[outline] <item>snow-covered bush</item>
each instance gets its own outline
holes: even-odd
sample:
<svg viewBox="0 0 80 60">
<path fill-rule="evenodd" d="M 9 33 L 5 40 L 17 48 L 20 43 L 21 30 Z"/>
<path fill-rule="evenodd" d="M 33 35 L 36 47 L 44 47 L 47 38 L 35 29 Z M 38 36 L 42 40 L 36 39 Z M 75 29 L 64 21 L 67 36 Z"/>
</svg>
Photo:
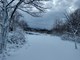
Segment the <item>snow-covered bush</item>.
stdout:
<svg viewBox="0 0 80 60">
<path fill-rule="evenodd" d="M 63 34 L 61 37 L 62 40 L 74 41 L 76 40 L 76 42 L 80 43 L 80 37 L 79 36 L 75 36 L 68 34 Z"/>
<path fill-rule="evenodd" d="M 17 31 L 13 31 L 8 34 L 7 44 L 7 48 L 6 46 L 8 53 L 11 51 L 11 52 L 23 47 L 23 46 L 26 42 L 26 40 L 24 32 L 21 30 L 15 30 Z"/>
</svg>

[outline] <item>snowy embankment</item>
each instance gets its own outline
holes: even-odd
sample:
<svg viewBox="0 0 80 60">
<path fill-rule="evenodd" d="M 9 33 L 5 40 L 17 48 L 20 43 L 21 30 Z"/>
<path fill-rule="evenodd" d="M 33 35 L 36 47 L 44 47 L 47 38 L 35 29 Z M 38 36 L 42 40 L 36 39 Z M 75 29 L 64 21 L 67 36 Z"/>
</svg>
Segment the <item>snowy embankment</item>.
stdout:
<svg viewBox="0 0 80 60">
<path fill-rule="evenodd" d="M 12 55 L 8 57 L 7 56 L 7 60 L 80 60 L 80 46 L 78 43 L 78 47 L 77 51 L 74 47 L 74 43 L 72 42 L 60 40 L 62 39 L 59 37 L 42 34 L 38 35 L 31 35 L 27 34 L 26 36 L 28 40 L 28 42 L 30 45 L 27 49 L 27 45 L 26 45 L 21 49 L 16 52 Z"/>
</svg>

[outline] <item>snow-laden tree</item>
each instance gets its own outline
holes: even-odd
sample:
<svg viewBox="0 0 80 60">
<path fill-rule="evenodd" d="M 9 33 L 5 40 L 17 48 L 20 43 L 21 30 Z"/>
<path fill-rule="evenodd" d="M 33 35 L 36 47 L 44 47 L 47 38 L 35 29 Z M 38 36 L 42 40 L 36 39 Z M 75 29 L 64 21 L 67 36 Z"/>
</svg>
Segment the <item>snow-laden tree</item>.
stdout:
<svg viewBox="0 0 80 60">
<path fill-rule="evenodd" d="M 1 50 L 0 50 L 3 56 L 4 57 L 5 57 L 5 53 L 6 47 L 8 36 L 7 36 L 9 32 L 9 30 L 11 23 L 13 20 L 14 19 L 12 19 L 16 11 L 22 11 L 27 13 L 35 17 L 37 17 L 41 16 L 42 13 L 46 11 L 44 10 L 47 9 L 45 5 L 43 5 L 47 3 L 45 2 L 49 0 L 0 0 L 0 16 L 1 18 L 0 19 L 1 23 L 0 21 L 1 31 L 0 42 L 0 46 Z M 4 59 L 3 58 L 3 60 L 4 60 Z"/>
<path fill-rule="evenodd" d="M 73 38 L 75 42 L 75 49 L 77 49 L 77 41 L 78 41 L 77 37 L 80 36 L 80 9 L 78 9 L 73 12 L 74 13 L 69 14 L 65 14 L 65 15 L 67 19 L 67 23 L 66 24 L 67 28 L 67 32 L 72 35 L 73 35 Z"/>
</svg>

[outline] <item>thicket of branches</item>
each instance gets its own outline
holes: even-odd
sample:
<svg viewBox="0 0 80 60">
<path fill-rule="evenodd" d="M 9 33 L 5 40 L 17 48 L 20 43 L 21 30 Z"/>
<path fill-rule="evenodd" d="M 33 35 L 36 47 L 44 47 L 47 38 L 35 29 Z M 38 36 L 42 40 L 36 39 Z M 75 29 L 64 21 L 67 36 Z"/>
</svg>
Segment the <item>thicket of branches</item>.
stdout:
<svg viewBox="0 0 80 60">
<path fill-rule="evenodd" d="M 80 9 L 75 10 L 73 13 L 70 14 L 66 13 L 64 14 L 66 18 L 66 20 L 63 24 L 62 22 L 64 22 L 60 20 L 56 20 L 55 24 L 56 24 L 54 28 L 53 29 L 55 32 L 64 34 L 68 33 L 73 34 L 74 33 L 78 36 L 80 36 Z"/>
</svg>

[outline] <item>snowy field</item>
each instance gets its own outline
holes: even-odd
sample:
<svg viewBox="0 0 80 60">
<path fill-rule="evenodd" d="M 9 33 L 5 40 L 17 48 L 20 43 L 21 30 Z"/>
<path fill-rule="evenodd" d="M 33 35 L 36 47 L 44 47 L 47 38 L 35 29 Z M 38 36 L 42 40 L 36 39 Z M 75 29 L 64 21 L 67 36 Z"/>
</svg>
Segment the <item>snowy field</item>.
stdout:
<svg viewBox="0 0 80 60">
<path fill-rule="evenodd" d="M 11 56 L 7 57 L 7 60 L 80 60 L 80 46 L 78 43 L 78 47 L 77 51 L 74 47 L 74 42 L 65 41 L 61 40 L 61 38 L 60 37 L 52 36 L 44 34 L 36 35 L 38 34 L 34 35 L 31 35 L 27 34 L 26 37 L 28 39 L 28 43 L 31 45 L 28 47 L 26 45 L 22 48 L 17 51 L 13 54 Z"/>
</svg>

